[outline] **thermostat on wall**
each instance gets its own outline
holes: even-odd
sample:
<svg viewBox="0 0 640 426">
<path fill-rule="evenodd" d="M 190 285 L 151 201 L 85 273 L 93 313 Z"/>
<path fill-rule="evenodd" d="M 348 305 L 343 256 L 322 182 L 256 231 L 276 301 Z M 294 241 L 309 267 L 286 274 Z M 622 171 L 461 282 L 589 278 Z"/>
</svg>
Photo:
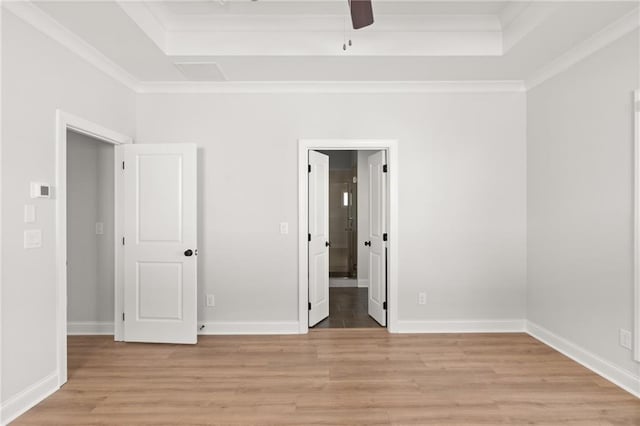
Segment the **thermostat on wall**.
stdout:
<svg viewBox="0 0 640 426">
<path fill-rule="evenodd" d="M 31 194 L 31 198 L 50 198 L 51 194 L 51 188 L 49 184 L 32 182 L 30 189 Z"/>
</svg>

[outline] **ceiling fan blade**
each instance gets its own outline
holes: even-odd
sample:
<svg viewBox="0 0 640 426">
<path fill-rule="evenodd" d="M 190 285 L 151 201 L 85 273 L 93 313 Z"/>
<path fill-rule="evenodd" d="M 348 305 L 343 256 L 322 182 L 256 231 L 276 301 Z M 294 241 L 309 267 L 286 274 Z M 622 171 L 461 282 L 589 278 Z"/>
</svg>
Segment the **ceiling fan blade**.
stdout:
<svg viewBox="0 0 640 426">
<path fill-rule="evenodd" d="M 368 26 L 374 23 L 373 9 L 371 0 L 349 0 L 349 3 L 353 28 L 358 29 Z"/>
</svg>

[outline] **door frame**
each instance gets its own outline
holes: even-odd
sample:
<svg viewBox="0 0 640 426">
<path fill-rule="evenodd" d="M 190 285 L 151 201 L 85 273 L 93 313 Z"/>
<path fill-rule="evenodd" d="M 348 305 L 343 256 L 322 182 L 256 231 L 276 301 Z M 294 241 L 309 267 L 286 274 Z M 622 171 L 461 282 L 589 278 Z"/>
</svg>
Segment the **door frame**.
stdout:
<svg viewBox="0 0 640 426">
<path fill-rule="evenodd" d="M 313 150 L 386 150 L 388 168 L 387 205 L 389 213 L 387 226 L 389 237 L 387 244 L 389 256 L 387 271 L 388 282 L 387 293 L 387 330 L 392 333 L 397 332 L 398 312 L 398 179 L 398 141 L 391 139 L 300 139 L 298 145 L 298 266 L 299 274 L 298 278 L 299 288 L 299 333 L 303 334 L 308 333 L 308 290 L 309 286 L 308 271 L 307 235 L 308 231 L 308 151 Z"/>
<path fill-rule="evenodd" d="M 634 114 L 634 218 L 634 313 L 634 318 L 632 335 L 633 358 L 636 361 L 640 362 L 640 89 L 634 91 L 633 96 L 632 110 Z"/>
<path fill-rule="evenodd" d="M 57 354 L 58 386 L 62 386 L 67 380 L 67 201 L 67 131 L 73 131 L 110 144 L 114 145 L 114 213 L 114 341 L 123 340 L 123 327 L 121 316 L 117 312 L 122 312 L 123 304 L 122 258 L 123 252 L 119 237 L 122 227 L 122 218 L 120 213 L 123 178 L 117 166 L 122 160 L 121 150 L 115 148 L 120 145 L 134 143 L 132 138 L 85 119 L 58 109 L 56 113 L 56 178 L 54 192 L 56 215 L 56 265 L 57 277 L 56 281 L 57 305 L 56 319 L 57 333 Z"/>
</svg>

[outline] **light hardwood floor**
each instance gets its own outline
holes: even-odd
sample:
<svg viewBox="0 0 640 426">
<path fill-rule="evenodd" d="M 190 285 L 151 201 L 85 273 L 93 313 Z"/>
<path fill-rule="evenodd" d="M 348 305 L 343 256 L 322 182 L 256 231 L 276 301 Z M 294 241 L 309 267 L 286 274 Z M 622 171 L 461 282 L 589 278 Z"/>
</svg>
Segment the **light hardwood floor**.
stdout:
<svg viewBox="0 0 640 426">
<path fill-rule="evenodd" d="M 92 424 L 297 424 L 458 424 L 640 425 L 640 404 L 639 400 L 526 334 L 458 334 L 392 335 L 383 329 L 325 329 L 312 331 L 307 335 L 281 336 L 205 336 L 194 346 L 186 346 L 114 343 L 108 336 L 69 337 L 69 381 L 63 388 L 17 420 L 15 424 L 87 425 Z"/>
</svg>

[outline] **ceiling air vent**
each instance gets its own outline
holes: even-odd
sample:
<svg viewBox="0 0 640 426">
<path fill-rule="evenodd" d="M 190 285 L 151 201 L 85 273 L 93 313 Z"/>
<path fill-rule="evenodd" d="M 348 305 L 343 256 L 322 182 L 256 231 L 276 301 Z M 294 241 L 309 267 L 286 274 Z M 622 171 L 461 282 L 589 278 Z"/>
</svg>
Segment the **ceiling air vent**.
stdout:
<svg viewBox="0 0 640 426">
<path fill-rule="evenodd" d="M 175 65 L 188 80 L 193 81 L 227 81 L 226 77 L 217 63 L 209 62 L 177 62 Z"/>
</svg>

